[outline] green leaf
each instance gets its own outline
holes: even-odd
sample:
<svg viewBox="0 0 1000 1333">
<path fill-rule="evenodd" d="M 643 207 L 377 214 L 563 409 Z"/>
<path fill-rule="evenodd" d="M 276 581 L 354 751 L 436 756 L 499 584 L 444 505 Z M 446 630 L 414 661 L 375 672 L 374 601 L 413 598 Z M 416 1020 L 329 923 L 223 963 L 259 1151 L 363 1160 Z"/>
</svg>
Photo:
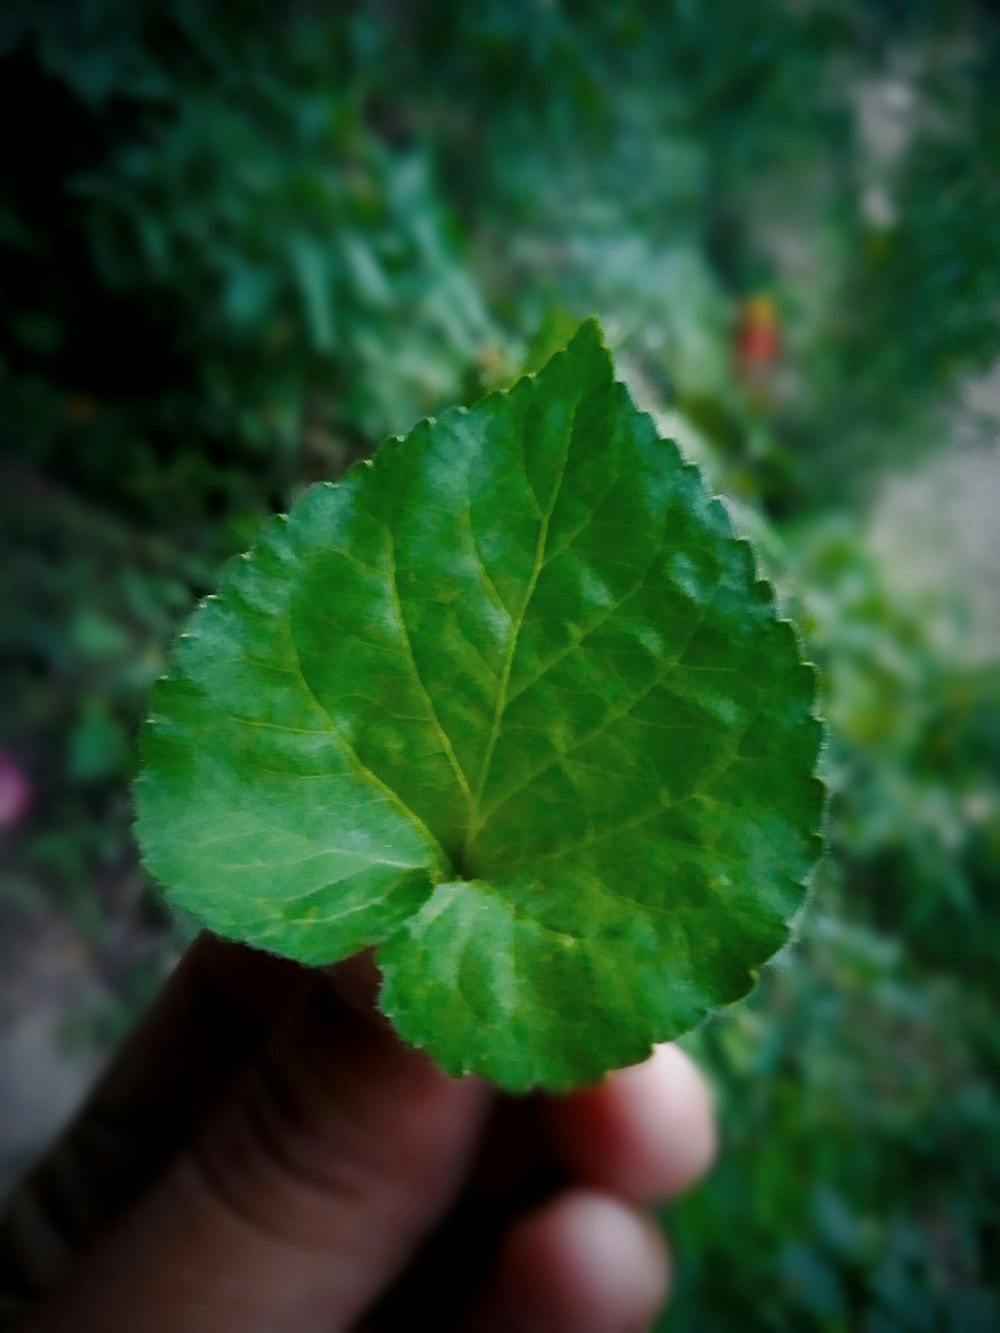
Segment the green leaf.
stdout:
<svg viewBox="0 0 1000 1333">
<path fill-rule="evenodd" d="M 472 1069 L 511 1089 L 572 1086 L 642 1056 L 748 990 L 754 969 L 784 943 L 817 850 L 823 791 L 813 774 L 822 730 L 814 715 L 815 678 L 721 504 L 617 383 L 597 325 L 590 322 L 536 377 L 416 428 L 335 484 L 315 485 L 236 562 L 181 636 L 142 738 L 144 768 L 137 787 L 138 831 L 148 866 L 176 903 L 219 932 L 315 965 L 375 944 L 385 976 L 381 1003 L 401 1034 L 454 1073 Z"/>
</svg>

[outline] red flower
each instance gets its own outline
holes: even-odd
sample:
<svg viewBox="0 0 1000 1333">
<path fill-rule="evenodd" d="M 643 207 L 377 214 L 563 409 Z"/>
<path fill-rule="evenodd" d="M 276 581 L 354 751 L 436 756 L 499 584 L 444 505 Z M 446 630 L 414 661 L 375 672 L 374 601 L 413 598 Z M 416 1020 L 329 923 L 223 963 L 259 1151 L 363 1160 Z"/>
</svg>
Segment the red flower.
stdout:
<svg viewBox="0 0 1000 1333">
<path fill-rule="evenodd" d="M 762 381 L 773 368 L 780 357 L 782 345 L 778 313 L 774 302 L 765 295 L 755 295 L 742 305 L 735 333 L 734 361 L 736 374 L 743 381 L 752 383 Z"/>
</svg>

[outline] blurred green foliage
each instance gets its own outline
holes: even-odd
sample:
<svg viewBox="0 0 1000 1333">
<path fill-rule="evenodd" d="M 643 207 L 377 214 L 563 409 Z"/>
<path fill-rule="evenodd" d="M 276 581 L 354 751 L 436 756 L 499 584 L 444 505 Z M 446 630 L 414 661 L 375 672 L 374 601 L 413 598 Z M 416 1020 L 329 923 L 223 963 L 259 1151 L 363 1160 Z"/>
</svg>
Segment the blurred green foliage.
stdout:
<svg viewBox="0 0 1000 1333">
<path fill-rule="evenodd" d="M 674 1211 L 670 1223 L 682 1256 L 680 1303 L 664 1327 L 763 1330 L 991 1330 L 1000 1318 L 995 1262 L 1000 1232 L 1000 1111 L 996 979 L 1000 962 L 996 876 L 1000 854 L 1000 674 L 963 662 L 960 605 L 891 591 L 849 519 L 838 513 L 766 544 L 769 564 L 784 571 L 787 594 L 824 670 L 826 713 L 832 727 L 824 766 L 830 787 L 829 850 L 794 945 L 771 968 L 749 1002 L 708 1024 L 689 1044 L 718 1079 L 727 1150 L 710 1185 Z"/>
<path fill-rule="evenodd" d="M 727 1149 L 708 1187 L 674 1210 L 668 1222 L 679 1256 L 678 1303 L 663 1327 L 706 1330 L 927 1330 L 984 1333 L 997 1327 L 996 1246 L 1000 1221 L 1000 1101 L 996 1093 L 997 1044 L 995 1014 L 982 990 L 967 991 L 961 978 L 927 971 L 907 958 L 907 943 L 837 919 L 826 885 L 824 911 L 804 922 L 801 941 L 769 974 L 749 1004 L 704 1029 L 691 1045 L 718 1078 Z"/>
<path fill-rule="evenodd" d="M 346 5 L 180 0 L 0 0 L 0 388 L 3 398 L 0 745 L 29 779 L 34 803 L 6 840 L 3 912 L 68 912 L 120 997 L 97 1035 L 124 1023 L 157 975 L 131 937 L 168 943 L 167 923 L 134 866 L 127 792 L 135 729 L 175 625 L 265 515 L 314 477 L 331 476 L 418 417 L 540 364 L 581 316 L 599 313 L 636 390 L 742 508 L 826 672 L 831 853 L 797 943 L 746 1006 L 711 1023 L 696 1041 L 719 1083 L 730 1150 L 714 1181 L 671 1218 L 682 1257 L 682 1293 L 670 1326 L 688 1329 L 972 1330 L 996 1327 L 1000 1129 L 995 981 L 1000 960 L 1000 690 L 996 665 L 965 654 L 959 574 L 944 601 L 902 596 L 859 534 L 881 479 L 980 429 L 960 390 L 1000 354 L 1000 166 L 992 149 L 1000 132 L 1000 21 L 975 0 L 786 0 L 559 5 L 535 0 Z"/>
</svg>

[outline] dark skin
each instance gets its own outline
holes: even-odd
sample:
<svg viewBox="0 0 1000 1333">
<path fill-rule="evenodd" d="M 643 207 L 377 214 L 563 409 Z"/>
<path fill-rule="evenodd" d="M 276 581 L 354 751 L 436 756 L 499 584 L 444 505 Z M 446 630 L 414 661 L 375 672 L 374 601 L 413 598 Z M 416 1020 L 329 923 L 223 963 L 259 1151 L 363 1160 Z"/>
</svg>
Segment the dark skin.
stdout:
<svg viewBox="0 0 1000 1333">
<path fill-rule="evenodd" d="M 670 1285 L 668 1255 L 645 1208 L 687 1189 L 712 1161 L 715 1139 L 709 1094 L 697 1070 L 677 1047 L 660 1047 L 648 1062 L 567 1097 L 503 1098 L 478 1078 L 450 1079 L 396 1037 L 374 1007 L 378 975 L 365 957 L 320 973 L 203 935 L 188 952 L 153 1009 L 60 1142 L 18 1191 L 0 1231 L 0 1289 L 6 1327 L 26 1333 L 229 1333 L 326 1333 L 420 1327 L 484 1333 L 634 1333 L 652 1323 Z"/>
</svg>

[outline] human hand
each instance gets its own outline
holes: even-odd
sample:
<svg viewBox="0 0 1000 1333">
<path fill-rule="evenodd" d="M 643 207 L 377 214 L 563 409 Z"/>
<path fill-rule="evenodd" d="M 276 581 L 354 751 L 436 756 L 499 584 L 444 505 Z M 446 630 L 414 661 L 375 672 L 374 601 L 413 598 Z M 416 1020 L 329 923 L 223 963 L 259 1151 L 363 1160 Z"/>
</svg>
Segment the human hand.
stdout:
<svg viewBox="0 0 1000 1333">
<path fill-rule="evenodd" d="M 649 1325 L 667 1292 L 669 1257 L 644 1205 L 679 1194 L 708 1168 L 715 1142 L 709 1094 L 694 1065 L 673 1045 L 590 1089 L 562 1097 L 503 1098 L 478 1078 L 450 1079 L 398 1039 L 374 1008 L 375 973 L 364 957 L 320 974 L 205 935 L 188 951 L 157 1004 L 59 1144 L 19 1191 L 0 1233 L 0 1284 L 16 1329 L 29 1333 L 219 1333 L 328 1333 L 419 1326 L 483 1333 L 623 1333 Z"/>
</svg>

